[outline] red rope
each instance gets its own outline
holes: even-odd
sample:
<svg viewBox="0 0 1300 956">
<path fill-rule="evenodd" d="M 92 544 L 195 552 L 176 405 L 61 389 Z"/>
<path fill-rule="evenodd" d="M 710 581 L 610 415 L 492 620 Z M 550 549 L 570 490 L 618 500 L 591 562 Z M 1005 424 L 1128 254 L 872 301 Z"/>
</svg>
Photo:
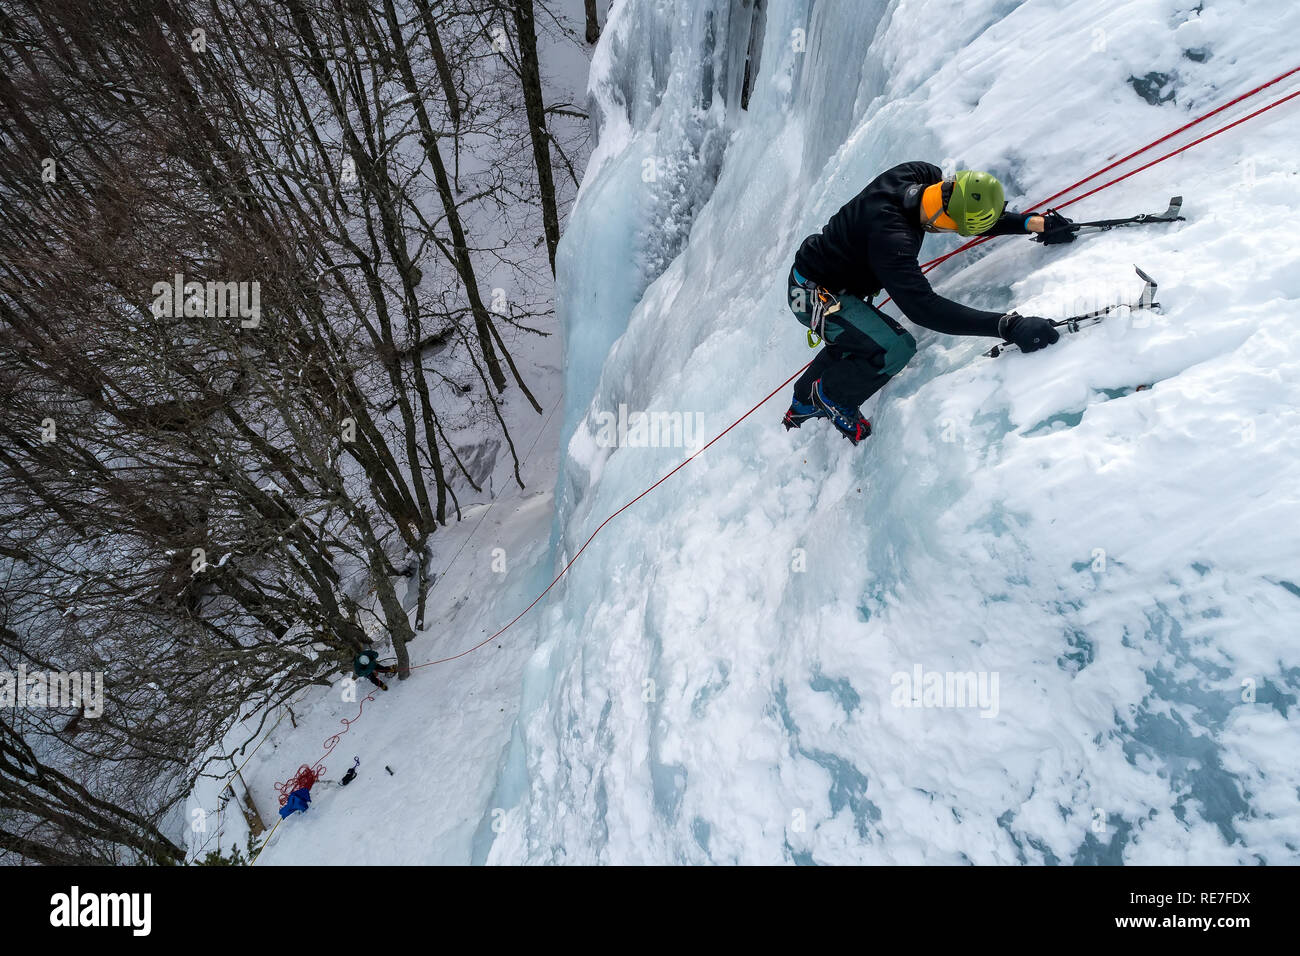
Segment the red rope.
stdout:
<svg viewBox="0 0 1300 956">
<path fill-rule="evenodd" d="M 296 774 L 287 781 L 276 784 L 276 789 L 279 794 L 279 804 L 282 808 L 287 802 L 290 794 L 300 789 L 312 787 L 324 772 L 324 767 L 318 764 L 314 767 L 302 764 Z"/>
<path fill-rule="evenodd" d="M 1061 204 L 1056 208 L 1064 208 L 1128 178 L 1148 168 L 1166 160 L 1235 127 L 1300 95 L 1300 89 L 1287 95 L 1213 132 L 1200 137 L 1151 161 Z"/>
<path fill-rule="evenodd" d="M 593 532 L 542 593 L 512 620 L 496 632 L 473 647 L 452 656 L 416 665 L 412 669 L 453 661 L 480 648 L 499 636 L 531 610 L 566 574 L 598 533 L 615 518 L 669 479 L 747 418 L 811 365 L 810 361 L 773 390 L 749 410 L 701 448 L 631 500 L 607 517 Z"/>
<path fill-rule="evenodd" d="M 570 569 L 598 533 L 615 518 L 662 484 L 723 437 L 810 366 L 810 361 L 777 387 L 717 436 L 603 521 L 542 593 L 512 620 L 493 634 L 479 643 L 456 655 L 412 666 L 411 670 L 452 661 L 465 656 L 482 647 L 503 633 L 538 604 Z M 290 793 L 304 785 L 309 786 L 325 772 L 324 761 L 353 723 L 360 719 L 366 701 L 374 701 L 373 694 L 362 699 L 358 715 L 351 720 L 342 719 L 343 729 L 324 742 L 324 753 L 311 768 L 304 764 L 290 781 L 275 784 L 280 796 L 280 806 L 284 805 Z M 301 783 L 305 773 L 315 773 L 308 783 Z"/>
<path fill-rule="evenodd" d="M 1174 137 L 1194 127 L 1227 109 L 1251 97 L 1300 71 L 1299 65 L 1242 94 L 1222 105 L 1197 117 L 1185 124 L 1031 206 L 1031 210 L 1045 206 L 1049 203 Z M 1056 208 L 1064 208 L 1193 146 L 1227 130 L 1294 97 L 1294 93 L 1237 121 L 1198 139 L 1184 147 L 1166 154 L 1122 176 L 1108 182 L 1080 196 L 1061 204 Z M 993 237 L 981 236 L 968 241 L 957 248 L 922 265 L 923 272 L 928 272 L 960 253 L 988 241 Z"/>
<path fill-rule="evenodd" d="M 296 774 L 287 781 L 278 783 L 274 786 L 280 795 L 279 806 L 284 806 L 290 793 L 304 786 L 310 787 L 323 775 L 326 769 L 324 761 L 330 755 L 342 736 L 347 733 L 353 723 L 359 720 L 364 710 L 364 702 L 376 700 L 372 693 L 360 700 L 358 714 L 352 719 L 343 718 L 339 719 L 344 728 L 323 742 L 324 752 L 312 766 L 302 765 Z"/>
<path fill-rule="evenodd" d="M 1119 166 L 1181 133 L 1203 122 L 1236 104 L 1257 94 L 1267 88 L 1300 71 L 1299 65 L 1242 94 L 1222 105 L 1196 118 L 1180 127 L 1102 168 L 1102 169 L 1054 194 L 1035 206 L 1043 206 Z"/>
</svg>

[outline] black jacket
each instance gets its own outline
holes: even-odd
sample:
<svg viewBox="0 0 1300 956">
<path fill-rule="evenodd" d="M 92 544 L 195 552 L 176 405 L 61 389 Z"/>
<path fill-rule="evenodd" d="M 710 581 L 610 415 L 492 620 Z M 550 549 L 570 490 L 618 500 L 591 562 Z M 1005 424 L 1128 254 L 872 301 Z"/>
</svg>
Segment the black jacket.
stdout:
<svg viewBox="0 0 1300 956">
<path fill-rule="evenodd" d="M 908 204 L 906 196 L 909 186 L 928 186 L 943 179 L 941 168 L 927 162 L 901 163 L 878 176 L 833 216 L 821 232 L 805 239 L 795 257 L 795 267 L 801 275 L 834 292 L 846 292 L 868 300 L 884 289 L 911 322 L 942 333 L 998 336 L 997 323 L 1002 314 L 970 308 L 937 295 L 920 269 L 918 258 L 924 233 L 917 210 L 917 190 Z M 1025 213 L 1006 211 L 985 235 L 1025 234 Z"/>
<path fill-rule="evenodd" d="M 358 678 L 367 677 L 377 669 L 379 658 L 377 651 L 367 648 L 354 657 L 354 676 Z"/>
</svg>

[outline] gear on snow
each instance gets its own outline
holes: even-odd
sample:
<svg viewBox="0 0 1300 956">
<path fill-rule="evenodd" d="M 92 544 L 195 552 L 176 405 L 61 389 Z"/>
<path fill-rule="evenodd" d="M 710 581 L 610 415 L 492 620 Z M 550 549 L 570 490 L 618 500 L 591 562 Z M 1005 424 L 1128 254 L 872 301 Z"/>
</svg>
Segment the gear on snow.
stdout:
<svg viewBox="0 0 1300 956">
<path fill-rule="evenodd" d="M 292 779 L 284 784 L 277 784 L 277 790 L 281 793 L 279 813 L 282 820 L 297 812 L 305 812 L 310 808 L 311 789 L 320 779 L 321 771 L 303 764 Z"/>
<path fill-rule="evenodd" d="M 354 764 L 346 771 L 344 776 L 340 781 L 340 785 L 345 786 L 349 784 L 357 775 L 357 770 L 360 762 L 359 757 L 354 756 Z"/>
</svg>

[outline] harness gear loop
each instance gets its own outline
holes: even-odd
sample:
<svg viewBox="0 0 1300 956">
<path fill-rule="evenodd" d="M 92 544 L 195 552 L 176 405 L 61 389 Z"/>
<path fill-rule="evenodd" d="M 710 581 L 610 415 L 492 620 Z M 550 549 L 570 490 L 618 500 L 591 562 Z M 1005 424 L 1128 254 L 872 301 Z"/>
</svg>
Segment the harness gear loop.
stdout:
<svg viewBox="0 0 1300 956">
<path fill-rule="evenodd" d="M 809 314 L 809 328 L 807 332 L 807 340 L 810 348 L 818 348 L 825 339 L 825 317 L 840 312 L 841 303 L 838 297 L 820 285 L 794 271 L 794 278 L 801 287 L 811 294 L 811 306 Z"/>
</svg>

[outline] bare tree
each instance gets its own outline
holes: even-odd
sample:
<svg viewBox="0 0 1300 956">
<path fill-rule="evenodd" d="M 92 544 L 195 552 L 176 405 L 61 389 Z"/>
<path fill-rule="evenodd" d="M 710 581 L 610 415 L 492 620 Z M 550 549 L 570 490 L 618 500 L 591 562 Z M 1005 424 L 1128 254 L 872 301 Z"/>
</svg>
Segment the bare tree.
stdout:
<svg viewBox="0 0 1300 956">
<path fill-rule="evenodd" d="M 482 34 L 486 9 L 469 2 L 314 0 L 110 0 L 94 5 L 19 0 L 3 16 L 0 40 L 0 413 L 0 666 L 104 672 L 105 714 L 34 712 L 0 727 L 0 849 L 37 862 L 170 862 L 180 853 L 161 828 L 231 725 L 321 683 L 381 632 L 390 637 L 404 678 L 415 636 L 396 581 L 414 576 L 423 627 L 431 537 L 459 512 L 458 490 L 478 489 L 483 476 L 453 437 L 468 430 L 486 434 L 520 467 L 501 406 L 508 382 L 541 411 L 510 351 L 549 311 L 546 270 L 532 250 L 544 242 L 552 273 L 560 218 L 549 152 L 565 153 L 546 125 L 536 63 L 536 34 L 509 73 Z M 213 308 L 212 292 L 243 284 L 260 290 L 257 318 Z M 485 301 L 485 275 L 519 288 L 505 309 Z M 464 140 L 494 161 L 457 171 Z M 546 158 L 546 173 L 533 169 L 524 137 Z M 180 275 L 180 293 L 158 297 Z"/>
</svg>

